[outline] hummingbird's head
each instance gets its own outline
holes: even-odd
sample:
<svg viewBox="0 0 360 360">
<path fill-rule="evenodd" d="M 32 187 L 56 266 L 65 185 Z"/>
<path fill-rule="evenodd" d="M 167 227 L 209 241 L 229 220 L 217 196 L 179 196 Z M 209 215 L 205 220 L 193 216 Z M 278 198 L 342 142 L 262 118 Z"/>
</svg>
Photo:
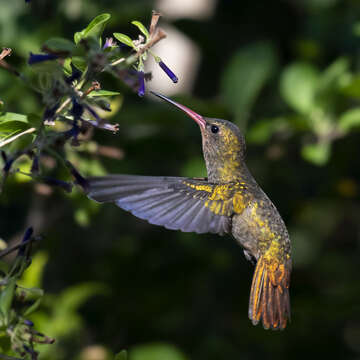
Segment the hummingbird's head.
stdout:
<svg viewBox="0 0 360 360">
<path fill-rule="evenodd" d="M 192 110 L 158 93 L 152 92 L 155 95 L 169 102 L 183 111 L 195 121 L 200 127 L 202 138 L 203 152 L 206 164 L 209 181 L 220 181 L 229 182 L 237 179 L 245 166 L 244 162 L 246 146 L 244 137 L 237 126 L 229 121 L 220 119 L 203 117 Z"/>
</svg>

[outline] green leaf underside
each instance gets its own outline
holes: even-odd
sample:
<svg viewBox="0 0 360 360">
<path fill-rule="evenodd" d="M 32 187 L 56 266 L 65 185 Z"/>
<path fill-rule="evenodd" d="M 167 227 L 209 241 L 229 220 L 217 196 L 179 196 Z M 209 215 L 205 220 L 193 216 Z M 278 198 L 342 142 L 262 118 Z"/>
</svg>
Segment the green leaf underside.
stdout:
<svg viewBox="0 0 360 360">
<path fill-rule="evenodd" d="M 17 121 L 19 122 L 28 123 L 28 119 L 26 115 L 15 113 L 9 112 L 7 112 L 0 115 L 0 125 L 5 122 Z"/>
<path fill-rule="evenodd" d="M 270 78 L 275 71 L 278 61 L 276 50 L 271 43 L 258 42 L 242 48 L 235 53 L 222 76 L 222 96 L 235 116 L 237 124 L 240 128 L 244 130 L 252 107 L 262 88 Z"/>
<path fill-rule="evenodd" d="M 120 92 L 104 90 L 100 90 L 98 91 L 94 91 L 89 94 L 88 97 L 101 97 L 112 96 L 121 95 L 121 93 Z"/>
<path fill-rule="evenodd" d="M 62 51 L 71 53 L 74 50 L 75 46 L 71 41 L 64 38 L 51 38 L 45 42 L 43 46 L 55 51 Z"/>
<path fill-rule="evenodd" d="M 84 72 L 86 70 L 87 64 L 85 59 L 81 57 L 73 57 L 72 60 L 73 65 L 79 70 L 82 72 Z"/>
<path fill-rule="evenodd" d="M 316 165 L 321 166 L 326 164 L 330 156 L 330 144 L 326 143 L 319 143 L 317 144 L 311 144 L 303 146 L 302 151 L 302 155 L 305 159 L 309 161 Z"/>
<path fill-rule="evenodd" d="M 108 22 L 112 15 L 105 13 L 95 17 L 86 28 L 81 31 L 74 34 L 74 40 L 75 44 L 78 44 L 81 40 L 85 38 L 90 37 L 100 38 L 107 22 Z"/>
<path fill-rule="evenodd" d="M 124 44 L 130 47 L 135 48 L 135 47 L 130 37 L 124 34 L 120 33 L 113 33 L 114 37 L 119 41 Z"/>
<path fill-rule="evenodd" d="M 317 69 L 312 65 L 305 63 L 295 63 L 286 68 L 282 75 L 280 82 L 280 91 L 287 104 L 295 110 L 302 114 L 309 114 L 314 108 L 316 91 L 319 84 L 320 75 Z"/>
<path fill-rule="evenodd" d="M 137 26 L 140 31 L 145 35 L 146 39 L 150 38 L 149 37 L 149 33 L 145 26 L 140 22 L 138 21 L 132 21 L 131 23 L 136 26 Z"/>
<path fill-rule="evenodd" d="M 29 122 L 28 121 L 28 117 L 25 115 L 14 113 L 9 112 L 1 115 L 0 116 L 0 140 L 4 140 L 21 132 L 29 128 L 30 126 Z"/>
<path fill-rule="evenodd" d="M 349 110 L 343 113 L 340 117 L 338 123 L 339 129 L 345 132 L 347 132 L 353 128 L 356 127 L 360 127 L 360 108 L 358 107 Z"/>
<path fill-rule="evenodd" d="M 247 133 L 246 138 L 249 143 L 261 144 L 265 143 L 270 140 L 271 137 L 274 133 L 282 131 L 289 130 L 290 126 L 288 118 L 283 117 L 280 117 L 272 119 L 265 119 L 258 121 L 255 125 L 251 127 Z"/>
</svg>

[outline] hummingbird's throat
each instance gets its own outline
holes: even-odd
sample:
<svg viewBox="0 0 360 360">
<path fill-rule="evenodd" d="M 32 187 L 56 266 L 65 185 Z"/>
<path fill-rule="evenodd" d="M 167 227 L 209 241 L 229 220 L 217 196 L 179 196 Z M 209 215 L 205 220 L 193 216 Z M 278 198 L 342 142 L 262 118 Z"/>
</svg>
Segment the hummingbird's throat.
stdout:
<svg viewBox="0 0 360 360">
<path fill-rule="evenodd" d="M 210 148 L 205 145 L 203 148 L 204 157 L 206 164 L 208 178 L 210 182 L 230 182 L 237 181 L 245 177 L 248 171 L 244 162 L 240 157 L 238 152 L 235 151 L 231 152 L 221 152 Z"/>
</svg>

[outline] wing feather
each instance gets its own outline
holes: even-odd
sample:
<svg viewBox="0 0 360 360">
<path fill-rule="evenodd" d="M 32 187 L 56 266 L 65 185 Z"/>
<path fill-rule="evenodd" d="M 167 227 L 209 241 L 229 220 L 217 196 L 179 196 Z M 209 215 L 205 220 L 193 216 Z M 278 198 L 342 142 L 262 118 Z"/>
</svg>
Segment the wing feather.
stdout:
<svg viewBox="0 0 360 360">
<path fill-rule="evenodd" d="M 207 233 L 208 232 L 222 234 L 231 232 L 231 212 L 216 214 L 210 207 L 210 195 L 217 185 L 209 183 L 205 180 L 176 177 L 162 177 L 127 175 L 111 175 L 107 176 L 88 178 L 89 188 L 88 195 L 91 199 L 101 202 L 115 202 L 118 206 L 140 218 L 148 221 L 153 224 L 163 226 L 167 228 L 187 232 Z"/>
</svg>

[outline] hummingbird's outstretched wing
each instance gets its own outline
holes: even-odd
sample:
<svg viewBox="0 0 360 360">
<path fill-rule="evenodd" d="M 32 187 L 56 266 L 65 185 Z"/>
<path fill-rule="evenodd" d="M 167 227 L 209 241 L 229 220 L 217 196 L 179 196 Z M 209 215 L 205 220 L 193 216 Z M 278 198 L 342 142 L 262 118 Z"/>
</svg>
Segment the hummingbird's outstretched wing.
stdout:
<svg viewBox="0 0 360 360">
<path fill-rule="evenodd" d="M 169 229 L 180 230 L 185 232 L 208 233 L 206 232 L 222 234 L 231 232 L 231 214 L 242 211 L 241 200 L 238 196 L 234 203 L 233 189 L 224 185 L 212 184 L 205 180 L 177 177 L 160 177 L 129 175 L 108 175 L 110 176 L 88 178 L 89 189 L 87 194 L 90 198 L 99 202 L 113 202 L 125 210 L 129 211 L 139 218 L 147 220 L 153 224 L 164 226 Z"/>
</svg>

